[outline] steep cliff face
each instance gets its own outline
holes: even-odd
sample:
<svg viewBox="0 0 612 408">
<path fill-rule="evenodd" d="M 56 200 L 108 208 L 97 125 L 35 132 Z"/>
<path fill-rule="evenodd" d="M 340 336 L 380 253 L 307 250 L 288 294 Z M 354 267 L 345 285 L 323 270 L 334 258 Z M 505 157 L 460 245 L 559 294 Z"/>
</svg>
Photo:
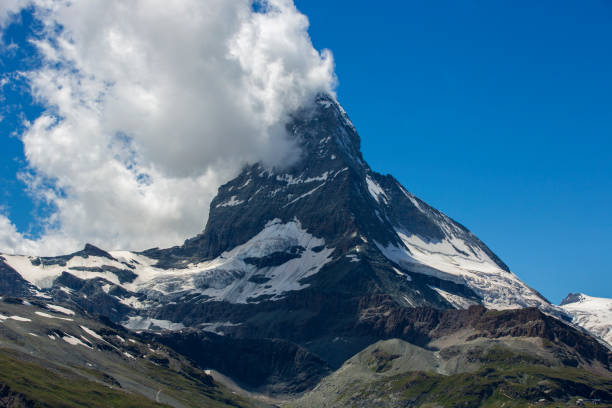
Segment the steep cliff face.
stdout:
<svg viewBox="0 0 612 408">
<path fill-rule="evenodd" d="M 27 296 L 36 293 L 36 287 L 31 284 L 25 279 L 12 267 L 6 263 L 6 258 L 0 256 L 0 295 L 15 296 Z"/>
</svg>

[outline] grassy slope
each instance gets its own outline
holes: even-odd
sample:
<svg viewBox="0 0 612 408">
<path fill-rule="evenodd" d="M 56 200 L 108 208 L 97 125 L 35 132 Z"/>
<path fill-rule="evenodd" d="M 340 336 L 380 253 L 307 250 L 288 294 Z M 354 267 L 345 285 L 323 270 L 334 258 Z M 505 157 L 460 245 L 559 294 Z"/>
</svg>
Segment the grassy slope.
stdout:
<svg viewBox="0 0 612 408">
<path fill-rule="evenodd" d="M 69 317 L 42 308 L 41 303 L 24 305 L 20 303 L 0 301 L 0 313 L 4 316 L 17 315 L 27 320 L 0 319 L 0 406 L 103 407 L 132 407 L 174 406 L 178 408 L 189 407 L 260 407 L 266 405 L 234 394 L 221 384 L 215 384 L 210 376 L 181 356 L 154 342 L 143 340 L 117 328 L 110 327 L 79 312 Z M 69 344 L 57 337 L 65 334 L 87 341 L 90 346 Z M 97 338 L 82 330 L 83 326 L 90 328 L 104 338 Z M 44 317 L 36 313 L 45 312 L 50 317 Z"/>
<path fill-rule="evenodd" d="M 560 407 L 579 397 L 600 396 L 611 393 L 612 387 L 612 380 L 597 376 L 582 369 L 572 368 L 554 368 L 542 366 L 519 366 L 507 368 L 490 365 L 484 367 L 475 373 L 465 373 L 447 376 L 417 372 L 395 377 L 383 382 L 373 384 L 373 388 L 407 403 L 412 403 L 416 406 L 426 406 L 434 403 L 444 407 L 501 407 L 523 407 L 543 399 L 540 406 Z M 371 393 L 365 398 L 373 398 Z"/>
<path fill-rule="evenodd" d="M 157 403 L 141 395 L 124 391 L 101 372 L 92 369 L 74 368 L 70 369 L 28 356 L 12 350 L 0 349 L 0 391 L 0 406 L 7 403 L 1 399 L 11 392 L 18 394 L 20 403 L 15 406 L 52 407 L 166 407 L 169 405 Z M 189 407 L 207 406 L 212 408 L 239 407 L 250 407 L 251 403 L 238 396 L 232 394 L 223 387 L 204 387 L 193 377 L 185 373 L 178 373 L 160 366 L 148 363 L 143 374 L 147 376 L 163 387 L 163 392 Z"/>
<path fill-rule="evenodd" d="M 416 368 L 399 373 L 394 372 L 387 376 L 399 357 L 375 351 L 362 360 L 372 375 L 365 378 L 362 371 L 347 381 L 347 374 L 350 378 L 356 371 L 343 371 L 343 379 L 329 377 L 329 381 L 335 382 L 331 392 L 325 391 L 317 397 L 309 398 L 308 394 L 303 398 L 287 405 L 291 407 L 322 406 L 327 407 L 453 407 L 502 407 L 506 408 L 535 406 L 562 407 L 578 398 L 600 398 L 607 403 L 612 403 L 612 375 L 603 376 L 587 369 L 552 365 L 533 354 L 522 353 L 498 345 L 478 356 L 481 366 L 475 371 L 445 375 Z"/>
<path fill-rule="evenodd" d="M 70 371 L 63 369 L 48 369 L 39 364 L 28 361 L 14 352 L 6 350 L 0 350 L 0 388 L 4 388 L 4 394 L 17 393 L 11 399 L 14 406 L 51 407 L 129 407 L 165 407 L 142 396 L 128 393 L 81 377 Z"/>
</svg>

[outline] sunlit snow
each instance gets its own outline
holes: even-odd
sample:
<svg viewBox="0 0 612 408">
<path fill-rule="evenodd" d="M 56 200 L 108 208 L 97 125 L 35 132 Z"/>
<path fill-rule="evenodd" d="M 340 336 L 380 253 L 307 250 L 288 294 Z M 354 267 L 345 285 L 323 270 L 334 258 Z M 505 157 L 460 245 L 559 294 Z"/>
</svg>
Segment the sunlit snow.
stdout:
<svg viewBox="0 0 612 408">
<path fill-rule="evenodd" d="M 573 323 L 574 323 L 588 330 L 604 340 L 612 346 L 612 299 L 592 297 L 583 294 L 579 294 L 574 302 L 563 304 L 561 307 L 573 317 Z"/>
</svg>

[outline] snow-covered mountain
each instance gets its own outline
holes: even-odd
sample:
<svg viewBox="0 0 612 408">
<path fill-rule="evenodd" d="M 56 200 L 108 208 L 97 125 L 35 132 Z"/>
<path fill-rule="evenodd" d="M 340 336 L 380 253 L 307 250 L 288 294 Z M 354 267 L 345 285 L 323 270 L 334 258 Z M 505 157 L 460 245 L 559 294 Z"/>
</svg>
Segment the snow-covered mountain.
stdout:
<svg viewBox="0 0 612 408">
<path fill-rule="evenodd" d="M 561 302 L 561 308 L 573 317 L 572 322 L 580 326 L 594 334 L 605 341 L 612 347 L 612 299 L 592 297 L 581 293 L 571 293 Z"/>
<path fill-rule="evenodd" d="M 465 308 L 476 303 L 492 309 L 535 307 L 554 314 L 560 311 L 520 280 L 493 252 L 470 231 L 412 194 L 391 176 L 374 173 L 361 156 L 359 135 L 343 109 L 334 99 L 320 95 L 312 106 L 295 113 L 286 128 L 302 147 L 302 159 L 290 167 L 272 169 L 256 164 L 245 167 L 239 176 L 220 187 L 210 207 L 209 221 L 202 233 L 177 247 L 136 252 L 102 250 L 90 245 L 76 253 L 60 257 L 36 257 L 4 255 L 0 258 L 0 288 L 6 293 L 35 293 L 76 303 L 85 310 L 102 314 L 133 329 L 180 329 L 188 327 L 234 336 L 273 337 L 292 340 L 334 360 L 332 343 L 344 342 L 341 353 L 344 357 L 370 341 L 373 328 L 364 329 L 364 322 L 384 308 L 430 307 L 440 309 Z"/>
</svg>

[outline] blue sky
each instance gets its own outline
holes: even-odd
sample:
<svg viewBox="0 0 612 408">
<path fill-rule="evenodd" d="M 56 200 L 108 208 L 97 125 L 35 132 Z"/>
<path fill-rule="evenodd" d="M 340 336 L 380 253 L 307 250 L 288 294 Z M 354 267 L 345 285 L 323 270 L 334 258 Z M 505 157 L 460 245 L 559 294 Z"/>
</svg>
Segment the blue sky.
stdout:
<svg viewBox="0 0 612 408">
<path fill-rule="evenodd" d="M 0 123 L 0 135 L 2 146 L 0 153 L 0 206 L 6 211 L 13 222 L 19 227 L 20 231 L 36 235 L 41 230 L 36 218 L 44 215 L 46 210 L 42 203 L 32 201 L 26 191 L 26 185 L 17 177 L 18 173 L 25 171 L 26 167 L 22 143 L 19 136 L 24 129 L 24 120 L 31 121 L 38 117 L 43 110 L 41 106 L 34 102 L 28 91 L 27 82 L 15 76 L 14 72 L 30 70 L 40 64 L 36 50 L 28 40 L 37 28 L 37 24 L 33 19 L 31 13 L 23 12 L 20 23 L 8 26 L 3 32 L 2 40 L 3 46 L 0 53 L 0 74 L 5 75 L 10 75 L 9 80 L 2 86 L 0 104 L 0 115 L 3 119 Z"/>
<path fill-rule="evenodd" d="M 612 269 L 607 260 L 612 251 L 612 122 L 612 4 L 604 1 L 577 2 L 571 1 L 464 1 L 422 1 L 394 2 L 392 7 L 373 7 L 371 2 L 296 0 L 297 8 L 310 18 L 310 35 L 316 49 L 328 48 L 333 52 L 339 81 L 337 95 L 361 134 L 364 157 L 376 171 L 392 174 L 414 193 L 472 230 L 509 265 L 519 277 L 557 304 L 571 290 L 597 296 L 612 297 Z M 20 231 L 36 237 L 42 227 L 38 219 L 50 210 L 32 200 L 16 175 L 26 167 L 21 140 L 10 135 L 21 130 L 23 118 L 33 120 L 42 112 L 23 91 L 24 84 L 13 78 L 11 84 L 3 86 L 0 129 L 0 206 Z M 0 70 L 4 74 L 20 69 L 31 69 L 38 64 L 35 51 L 24 39 L 32 33 L 30 16 L 25 12 L 23 23 L 4 33 L 5 46 L 0 54 Z M 18 47 L 5 47 L 14 42 Z"/>
<path fill-rule="evenodd" d="M 604 1 L 434 1 L 393 2 L 394 7 L 376 8 L 366 1 L 340 1 L 296 0 L 297 7 L 310 18 L 310 33 L 316 48 L 330 48 L 334 53 L 339 84 L 337 95 L 361 134 L 364 157 L 376 171 L 392 174 L 412 192 L 469 228 L 497 253 L 519 277 L 557 304 L 570 290 L 612 298 L 612 214 L 612 3 Z"/>
</svg>

